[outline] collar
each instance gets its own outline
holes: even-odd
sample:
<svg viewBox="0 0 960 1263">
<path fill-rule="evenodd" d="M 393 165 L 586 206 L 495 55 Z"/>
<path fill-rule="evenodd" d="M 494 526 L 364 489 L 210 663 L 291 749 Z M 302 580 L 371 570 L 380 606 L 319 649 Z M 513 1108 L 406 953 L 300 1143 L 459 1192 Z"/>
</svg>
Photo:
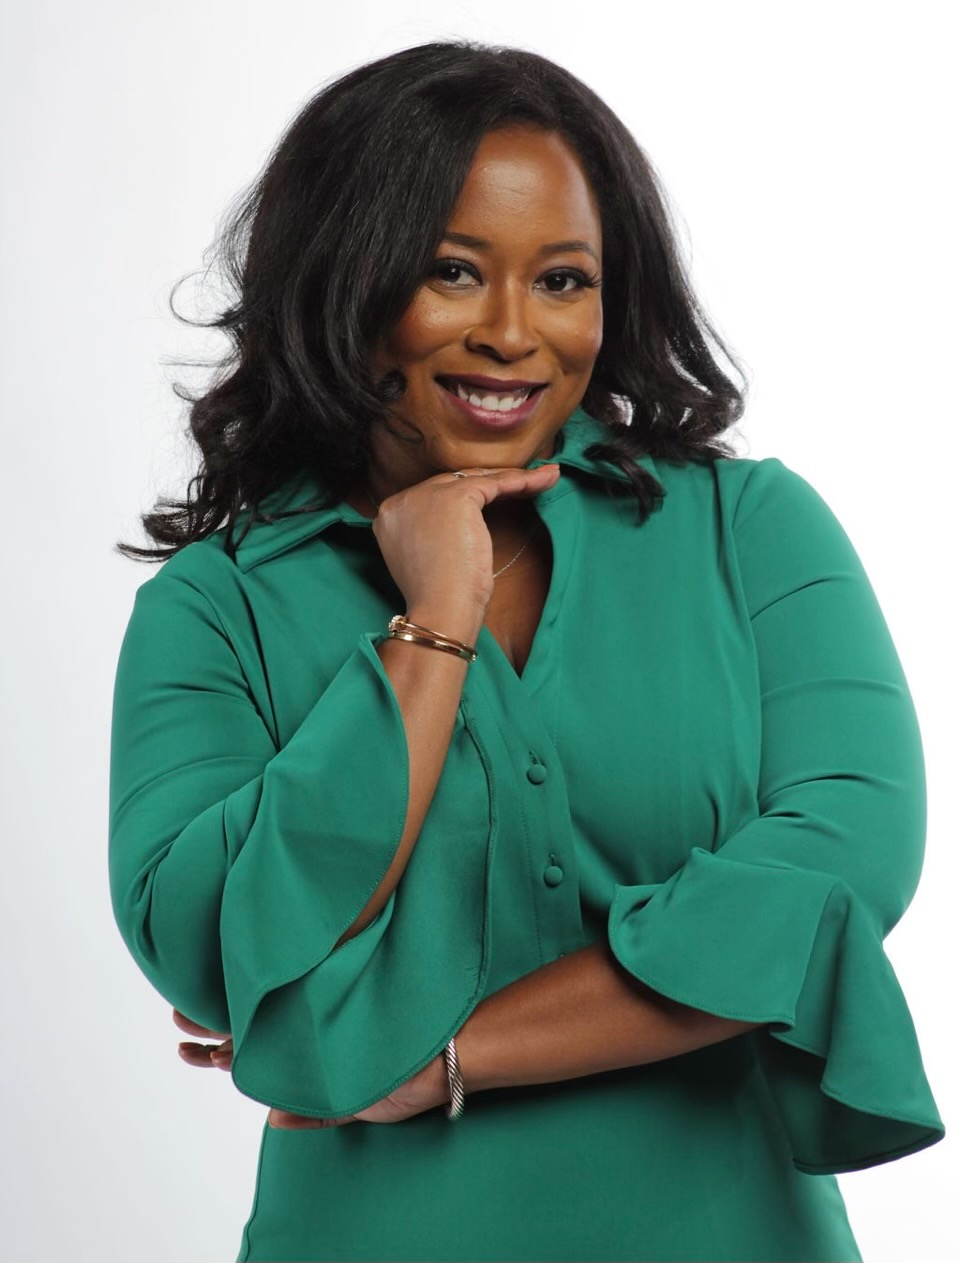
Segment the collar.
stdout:
<svg viewBox="0 0 960 1263">
<path fill-rule="evenodd" d="M 369 527 L 371 521 L 344 502 L 330 508 L 294 513 L 275 522 L 254 521 L 237 549 L 236 565 L 244 572 L 319 535 L 330 525 L 337 522 Z M 533 469 L 547 463 L 558 463 L 563 468 L 573 468 L 598 477 L 626 482 L 628 477 L 623 470 L 609 462 L 586 458 L 585 451 L 591 444 L 605 440 L 611 430 L 579 407 L 568 418 L 557 434 L 554 454 L 547 458 L 535 458 L 525 468 Z M 322 499 L 322 490 L 311 474 L 303 473 L 260 500 L 259 509 L 270 514 L 290 512 Z M 555 485 L 538 497 L 538 501 L 545 502 L 567 494 L 562 473 Z M 636 459 L 656 478 L 657 470 L 652 457 L 645 454 Z M 238 514 L 235 538 L 243 530 L 249 514 Z M 224 527 L 214 533 L 219 538 L 225 534 Z"/>
</svg>

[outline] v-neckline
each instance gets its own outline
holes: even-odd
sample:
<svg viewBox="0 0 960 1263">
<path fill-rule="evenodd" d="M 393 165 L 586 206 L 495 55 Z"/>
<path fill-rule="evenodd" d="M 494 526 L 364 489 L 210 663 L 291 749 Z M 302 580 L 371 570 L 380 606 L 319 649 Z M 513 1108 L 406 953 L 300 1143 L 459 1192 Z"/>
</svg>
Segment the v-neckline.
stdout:
<svg viewBox="0 0 960 1263">
<path fill-rule="evenodd" d="M 509 657 L 486 624 L 482 624 L 477 640 L 478 655 L 495 662 L 509 673 L 509 678 L 531 695 L 549 677 L 553 646 L 549 638 L 550 629 L 556 624 L 566 587 L 573 553 L 573 538 L 567 536 L 558 547 L 558 527 L 562 526 L 558 518 L 551 524 L 554 504 L 574 490 L 570 484 L 563 486 L 559 483 L 536 497 L 535 506 L 549 536 L 552 560 L 551 571 L 547 592 L 523 671 L 517 672 Z M 576 515 L 567 514 L 563 524 L 576 524 Z"/>
<path fill-rule="evenodd" d="M 497 642 L 516 675 L 521 678 L 532 653 L 533 643 L 544 615 L 553 571 L 553 551 L 550 533 L 540 514 L 536 514 L 536 525 L 529 533 L 521 551 L 532 545 L 526 559 L 526 572 L 522 564 L 509 578 L 501 579 L 502 589 L 493 588 L 496 600 L 488 606 L 484 624 Z M 511 630 L 510 624 L 519 613 L 517 624 L 512 629 L 516 634 L 516 643 L 523 660 L 519 671 L 514 664 L 513 637 L 506 635 L 507 648 L 498 632 Z M 520 560 L 519 552 L 513 560 Z"/>
</svg>

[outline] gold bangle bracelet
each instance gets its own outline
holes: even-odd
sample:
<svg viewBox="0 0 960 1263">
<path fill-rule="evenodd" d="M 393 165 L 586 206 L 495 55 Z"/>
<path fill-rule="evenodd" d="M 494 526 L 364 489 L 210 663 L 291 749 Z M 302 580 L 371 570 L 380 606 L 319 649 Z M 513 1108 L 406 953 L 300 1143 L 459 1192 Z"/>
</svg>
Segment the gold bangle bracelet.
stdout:
<svg viewBox="0 0 960 1263">
<path fill-rule="evenodd" d="M 394 615 L 388 625 L 388 636 L 412 643 L 418 643 L 453 654 L 469 662 L 477 661 L 477 650 L 460 641 L 445 636 L 432 630 L 411 622 L 402 615 Z"/>
<path fill-rule="evenodd" d="M 460 641 L 413 622 L 404 616 L 398 615 L 391 621 L 394 625 L 406 631 L 411 631 L 415 633 L 420 633 L 427 638 L 464 649 L 472 653 L 473 648 Z"/>
</svg>

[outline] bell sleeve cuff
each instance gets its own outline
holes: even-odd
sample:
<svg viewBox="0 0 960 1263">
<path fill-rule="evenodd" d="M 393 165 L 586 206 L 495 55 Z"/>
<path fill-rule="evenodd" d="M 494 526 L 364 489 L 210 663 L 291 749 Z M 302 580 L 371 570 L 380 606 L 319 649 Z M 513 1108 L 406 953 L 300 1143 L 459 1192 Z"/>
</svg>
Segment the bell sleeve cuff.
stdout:
<svg viewBox="0 0 960 1263">
<path fill-rule="evenodd" d="M 840 523 L 812 486 L 774 457 L 751 464 L 725 528 L 735 597 L 749 622 L 756 653 L 759 747 L 754 801 L 704 845 L 694 845 L 680 867 L 659 884 L 618 886 L 609 911 L 608 933 L 612 951 L 624 968 L 654 990 L 690 1007 L 765 1027 L 751 1032 L 798 1169 L 812 1174 L 851 1171 L 899 1158 L 937 1142 L 945 1134 L 925 1075 L 913 1021 L 882 942 L 910 902 L 921 873 L 926 823 L 924 758 L 916 714 L 896 649 L 862 564 Z M 722 476 L 740 479 L 742 466 L 728 465 Z"/>
<path fill-rule="evenodd" d="M 364 633 L 354 655 L 324 693 L 318 707 L 265 770 L 262 805 L 225 880 L 221 920 L 224 974 L 234 1040 L 232 1080 L 246 1096 L 289 1111 L 319 1118 L 347 1116 L 383 1098 L 434 1058 L 471 1009 L 480 979 L 481 937 L 467 931 L 484 899 L 486 848 L 463 860 L 461 880 L 443 870 L 458 858 L 425 824 L 401 881 L 377 916 L 358 933 L 337 947 L 339 937 L 355 920 L 383 878 L 399 845 L 406 817 L 409 775 L 402 713 L 376 648 L 384 633 Z M 453 759 L 470 737 L 459 723 L 453 739 Z M 486 781 L 481 777 L 479 810 L 473 820 L 487 818 Z M 430 961 L 433 942 L 445 944 L 442 960 Z M 465 786 L 466 810 L 477 808 Z M 328 788 L 318 802 L 317 779 Z M 449 892 L 438 901 L 437 886 Z"/>
<path fill-rule="evenodd" d="M 449 846 L 449 833 L 427 818 L 400 882 L 374 920 L 338 946 L 390 868 L 402 836 L 408 808 L 409 757 L 402 711 L 376 648 L 386 633 L 362 631 L 293 733 L 281 741 L 232 575 L 208 568 L 207 580 L 220 594 L 216 604 L 184 573 L 197 555 L 181 556 L 140 587 L 118 659 L 111 738 L 109 870 L 113 909 L 122 937 L 144 974 L 167 1001 L 197 1023 L 233 1036 L 232 1078 L 240 1092 L 267 1105 L 317 1117 L 343 1117 L 380 1099 L 433 1058 L 470 1012 L 481 985 L 483 934 L 476 911 L 484 906 L 491 818 L 488 779 L 462 716 L 458 714 L 447 755 L 452 775 L 440 778 L 432 806 L 442 799 L 442 821 L 463 840 L 463 848 Z"/>
<path fill-rule="evenodd" d="M 767 1030 L 754 1032 L 766 1078 L 787 1135 L 797 1169 L 812 1174 L 852 1171 L 902 1157 L 936 1143 L 945 1134 L 925 1074 L 909 1008 L 871 920 L 849 886 L 823 873 L 744 863 L 696 847 L 682 868 L 662 885 L 617 886 L 609 912 L 608 933 L 613 955 L 636 979 L 675 1001 L 723 1017 L 763 1024 Z"/>
</svg>

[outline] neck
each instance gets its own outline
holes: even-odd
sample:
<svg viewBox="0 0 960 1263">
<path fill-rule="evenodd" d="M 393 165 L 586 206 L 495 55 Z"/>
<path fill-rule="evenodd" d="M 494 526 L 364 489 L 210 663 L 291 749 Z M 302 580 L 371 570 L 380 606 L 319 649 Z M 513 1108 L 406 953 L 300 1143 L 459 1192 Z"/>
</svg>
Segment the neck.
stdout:
<svg viewBox="0 0 960 1263">
<path fill-rule="evenodd" d="M 516 541 L 518 546 L 524 541 L 540 520 L 531 497 L 516 497 L 494 501 L 484 509 L 483 515 L 494 543 L 506 548 L 511 541 Z"/>
</svg>

